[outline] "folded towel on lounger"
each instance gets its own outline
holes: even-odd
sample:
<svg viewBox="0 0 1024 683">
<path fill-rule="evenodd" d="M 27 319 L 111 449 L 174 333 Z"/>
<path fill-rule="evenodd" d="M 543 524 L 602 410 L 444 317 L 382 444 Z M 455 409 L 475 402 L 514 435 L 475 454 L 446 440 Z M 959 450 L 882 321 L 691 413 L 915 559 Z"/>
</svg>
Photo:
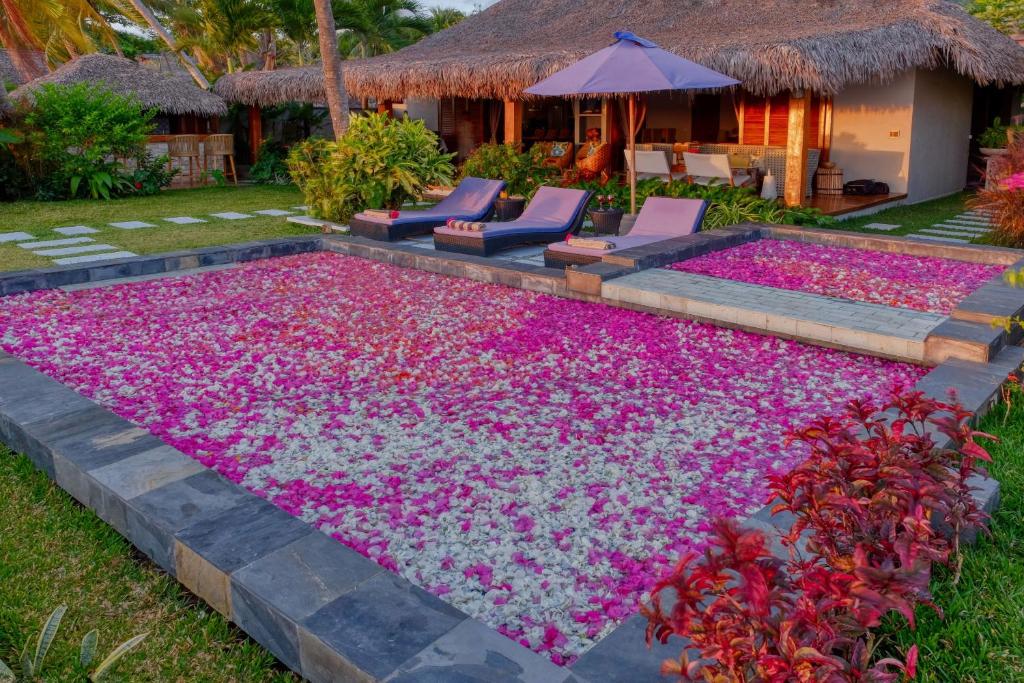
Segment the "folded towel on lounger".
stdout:
<svg viewBox="0 0 1024 683">
<path fill-rule="evenodd" d="M 369 216 L 385 218 L 397 218 L 399 213 L 400 212 L 386 209 L 364 209 L 363 213 Z"/>
<path fill-rule="evenodd" d="M 486 223 L 453 219 L 449 219 L 446 226 L 452 229 L 479 232 L 484 231 L 486 227 Z"/>
<path fill-rule="evenodd" d="M 610 250 L 615 248 L 615 243 L 611 241 L 601 239 L 573 237 L 567 240 L 568 245 L 574 247 L 592 249 Z"/>
</svg>

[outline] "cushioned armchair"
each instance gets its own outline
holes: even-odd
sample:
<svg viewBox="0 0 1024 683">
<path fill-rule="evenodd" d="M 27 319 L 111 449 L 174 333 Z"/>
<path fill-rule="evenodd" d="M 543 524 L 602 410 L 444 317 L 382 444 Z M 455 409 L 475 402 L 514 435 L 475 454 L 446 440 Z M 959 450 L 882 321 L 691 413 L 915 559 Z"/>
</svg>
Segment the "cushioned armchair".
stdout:
<svg viewBox="0 0 1024 683">
<path fill-rule="evenodd" d="M 591 149 L 588 145 L 584 145 L 576 157 L 576 163 L 575 176 L 586 178 L 599 178 L 603 181 L 607 181 L 612 159 L 612 149 L 610 144 L 602 143 Z"/>
<path fill-rule="evenodd" d="M 559 142 L 539 142 L 535 144 L 543 151 L 544 159 L 541 165 L 545 168 L 553 169 L 560 173 L 572 166 L 574 145 L 570 142 Z"/>
</svg>

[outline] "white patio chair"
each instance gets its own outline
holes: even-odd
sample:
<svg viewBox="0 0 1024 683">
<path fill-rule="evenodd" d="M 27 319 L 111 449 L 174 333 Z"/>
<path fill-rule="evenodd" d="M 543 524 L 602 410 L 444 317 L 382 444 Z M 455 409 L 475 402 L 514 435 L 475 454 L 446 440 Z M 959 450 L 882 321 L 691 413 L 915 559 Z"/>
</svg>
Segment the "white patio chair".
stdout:
<svg viewBox="0 0 1024 683">
<path fill-rule="evenodd" d="M 656 150 L 650 151 L 637 149 L 636 154 L 636 173 L 638 181 L 650 178 L 658 178 L 667 182 L 672 180 L 671 170 L 668 157 L 664 151 Z M 628 149 L 624 151 L 628 170 L 630 163 L 630 156 Z"/>
<path fill-rule="evenodd" d="M 687 175 L 692 183 L 709 186 L 729 184 L 735 186 L 743 186 L 754 181 L 750 175 L 741 171 L 734 171 L 730 166 L 728 154 L 699 154 L 686 152 L 684 156 Z"/>
</svg>

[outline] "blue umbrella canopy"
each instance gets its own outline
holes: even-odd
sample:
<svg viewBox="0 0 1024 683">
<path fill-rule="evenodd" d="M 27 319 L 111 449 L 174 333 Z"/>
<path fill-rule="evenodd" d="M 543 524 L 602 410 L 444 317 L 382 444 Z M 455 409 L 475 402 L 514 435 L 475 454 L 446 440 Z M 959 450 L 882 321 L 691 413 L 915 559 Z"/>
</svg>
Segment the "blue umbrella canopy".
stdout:
<svg viewBox="0 0 1024 683">
<path fill-rule="evenodd" d="M 738 85 L 737 80 L 662 49 L 652 42 L 624 30 L 614 33 L 616 42 L 554 74 L 525 90 L 527 94 L 542 96 L 561 96 L 607 94 L 631 94 L 671 90 L 691 90 L 720 88 Z"/>
<path fill-rule="evenodd" d="M 544 96 L 629 95 L 629 132 L 631 213 L 636 213 L 635 187 L 636 183 L 635 162 L 636 106 L 635 95 L 639 93 L 678 90 L 699 90 L 721 88 L 737 85 L 739 81 L 658 47 L 655 43 L 625 31 L 619 31 L 614 34 L 616 41 L 611 45 L 569 66 L 528 88 L 524 92 L 531 95 Z"/>
</svg>

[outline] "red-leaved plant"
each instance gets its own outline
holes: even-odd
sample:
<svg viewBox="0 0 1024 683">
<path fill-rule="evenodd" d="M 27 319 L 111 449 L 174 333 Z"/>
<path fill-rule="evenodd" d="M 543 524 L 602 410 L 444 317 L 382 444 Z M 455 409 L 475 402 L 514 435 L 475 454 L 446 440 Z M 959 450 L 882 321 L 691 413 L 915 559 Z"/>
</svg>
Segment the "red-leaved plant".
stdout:
<svg viewBox="0 0 1024 683">
<path fill-rule="evenodd" d="M 970 428 L 970 413 L 957 404 L 945 403 L 914 392 L 895 395 L 881 407 L 854 401 L 840 418 L 823 417 L 789 437 L 810 447 L 811 457 L 787 474 L 769 478 L 775 513 L 793 515 L 792 531 L 781 540 L 789 549 L 787 560 L 773 556 L 764 532 L 742 528 L 734 521 L 718 520 L 707 551 L 685 555 L 671 574 L 656 585 L 644 613 L 648 618 L 647 640 L 665 643 L 674 634 L 691 641 L 678 660 L 665 661 L 662 671 L 685 679 L 715 682 L 782 681 L 896 681 L 916 676 L 917 648 L 912 646 L 904 659 L 875 659 L 872 630 L 890 611 L 902 614 L 913 629 L 915 606 L 933 605 L 928 588 L 933 563 L 956 564 L 959 533 L 970 527 L 984 528 L 986 516 L 976 505 L 968 479 L 979 472 L 978 461 L 990 458 L 976 438 L 994 438 Z M 942 520 L 946 530 L 936 528 L 934 520 Z"/>
</svg>

